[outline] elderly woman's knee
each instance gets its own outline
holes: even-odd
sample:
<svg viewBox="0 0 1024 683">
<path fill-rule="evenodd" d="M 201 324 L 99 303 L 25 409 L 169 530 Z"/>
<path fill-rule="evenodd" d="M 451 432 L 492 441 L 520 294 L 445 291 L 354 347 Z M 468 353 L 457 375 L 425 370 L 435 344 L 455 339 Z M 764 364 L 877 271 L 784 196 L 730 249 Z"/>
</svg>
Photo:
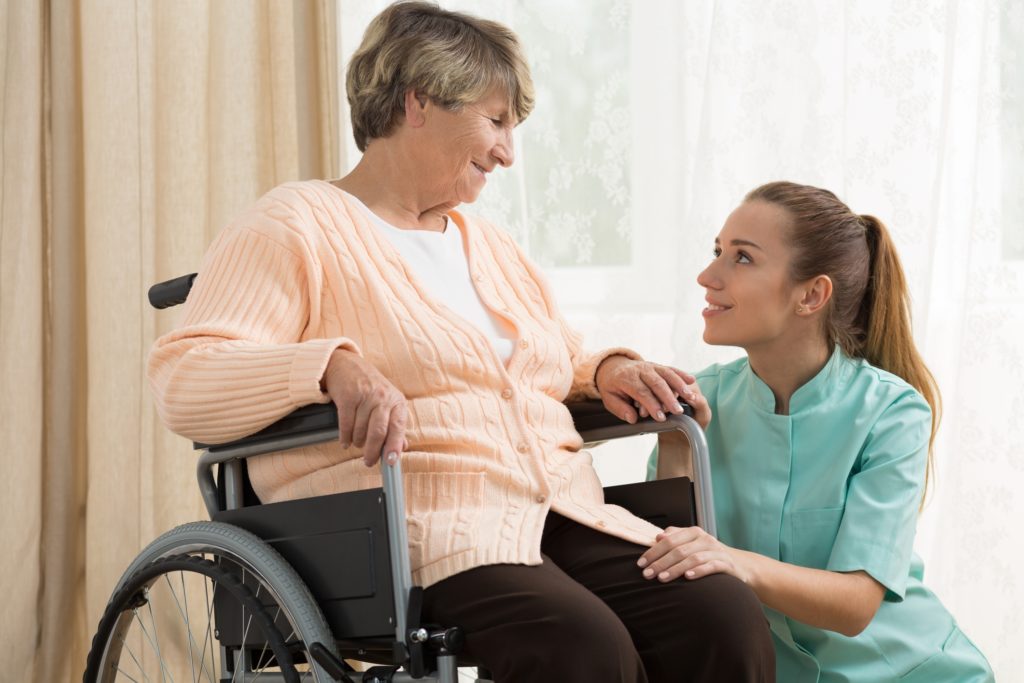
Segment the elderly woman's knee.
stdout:
<svg viewBox="0 0 1024 683">
<path fill-rule="evenodd" d="M 550 666 L 551 680 L 605 681 L 612 682 L 646 680 L 641 658 L 635 647 L 628 631 L 618 618 L 611 613 L 601 618 L 590 618 L 567 614 L 553 620 L 551 624 L 552 629 L 559 634 L 559 642 L 563 644 Z"/>
</svg>

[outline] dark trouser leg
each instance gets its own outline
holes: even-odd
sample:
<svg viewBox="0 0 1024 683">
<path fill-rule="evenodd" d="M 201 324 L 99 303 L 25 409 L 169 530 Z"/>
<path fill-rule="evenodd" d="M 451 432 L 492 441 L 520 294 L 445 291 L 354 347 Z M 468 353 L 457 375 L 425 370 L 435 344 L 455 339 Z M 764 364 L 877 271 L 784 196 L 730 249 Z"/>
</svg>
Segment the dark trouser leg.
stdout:
<svg viewBox="0 0 1024 683">
<path fill-rule="evenodd" d="M 651 683 L 690 681 L 763 683 L 775 680 L 775 658 L 771 637 L 762 608 L 754 593 L 740 581 L 728 575 L 715 575 L 694 581 L 679 579 L 666 584 L 644 578 L 635 563 L 645 548 L 587 528 L 553 513 L 548 518 L 541 549 L 573 579 L 603 600 L 615 613 L 629 631 L 642 659 Z"/>
<path fill-rule="evenodd" d="M 499 683 L 643 683 L 647 681 L 642 664 L 627 630 L 607 605 L 546 558 L 541 566 L 499 565 L 481 567 L 458 574 L 428 588 L 424 594 L 424 616 L 427 621 L 463 627 L 467 635 L 465 653 L 489 669 Z"/>
</svg>

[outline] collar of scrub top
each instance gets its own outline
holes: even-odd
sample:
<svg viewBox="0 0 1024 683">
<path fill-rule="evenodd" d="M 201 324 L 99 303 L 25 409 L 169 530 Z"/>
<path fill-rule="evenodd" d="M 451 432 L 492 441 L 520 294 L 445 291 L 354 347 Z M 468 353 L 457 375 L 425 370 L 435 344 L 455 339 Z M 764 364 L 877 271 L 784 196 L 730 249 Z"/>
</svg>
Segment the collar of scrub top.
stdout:
<svg viewBox="0 0 1024 683">
<path fill-rule="evenodd" d="M 811 380 L 797 389 L 790 401 L 789 415 L 780 417 L 792 417 L 810 409 L 822 407 L 830 397 L 837 395 L 837 391 L 848 377 L 853 361 L 844 354 L 838 344 L 836 344 L 829 361 Z M 748 361 L 743 371 L 747 376 L 747 388 L 753 402 L 758 408 L 771 414 L 775 414 L 775 398 L 770 388 L 752 369 Z"/>
</svg>

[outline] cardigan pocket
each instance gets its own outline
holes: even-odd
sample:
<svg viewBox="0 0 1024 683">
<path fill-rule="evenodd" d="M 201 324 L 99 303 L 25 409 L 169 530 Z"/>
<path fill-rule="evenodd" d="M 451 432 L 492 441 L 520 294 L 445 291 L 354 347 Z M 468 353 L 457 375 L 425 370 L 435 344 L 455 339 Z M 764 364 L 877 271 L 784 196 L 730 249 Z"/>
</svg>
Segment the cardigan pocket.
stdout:
<svg viewBox="0 0 1024 683">
<path fill-rule="evenodd" d="M 845 507 L 800 510 L 791 512 L 792 543 L 793 551 L 789 561 L 794 564 L 806 567 L 823 569 L 827 567 L 843 516 Z"/>
<path fill-rule="evenodd" d="M 476 547 L 479 541 L 478 524 L 484 503 L 484 486 L 486 474 L 482 472 L 456 473 L 414 472 L 404 474 L 411 565 L 414 571 L 444 558 L 453 556 Z"/>
</svg>

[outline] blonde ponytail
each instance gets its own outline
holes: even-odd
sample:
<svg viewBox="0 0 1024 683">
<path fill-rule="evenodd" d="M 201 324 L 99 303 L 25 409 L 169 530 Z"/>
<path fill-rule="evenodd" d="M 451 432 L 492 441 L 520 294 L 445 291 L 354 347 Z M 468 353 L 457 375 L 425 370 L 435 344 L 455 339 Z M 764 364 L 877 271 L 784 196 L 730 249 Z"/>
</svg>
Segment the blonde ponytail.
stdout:
<svg viewBox="0 0 1024 683">
<path fill-rule="evenodd" d="M 865 227 L 870 256 L 870 274 L 858 317 L 859 326 L 865 331 L 862 356 L 871 364 L 904 379 L 923 396 L 931 408 L 932 416 L 928 458 L 925 482 L 925 496 L 933 475 L 933 445 L 941 418 L 941 395 L 936 381 L 917 350 L 912 334 L 909 292 L 901 262 L 886 227 L 875 216 L 863 215 L 859 217 Z"/>
</svg>

